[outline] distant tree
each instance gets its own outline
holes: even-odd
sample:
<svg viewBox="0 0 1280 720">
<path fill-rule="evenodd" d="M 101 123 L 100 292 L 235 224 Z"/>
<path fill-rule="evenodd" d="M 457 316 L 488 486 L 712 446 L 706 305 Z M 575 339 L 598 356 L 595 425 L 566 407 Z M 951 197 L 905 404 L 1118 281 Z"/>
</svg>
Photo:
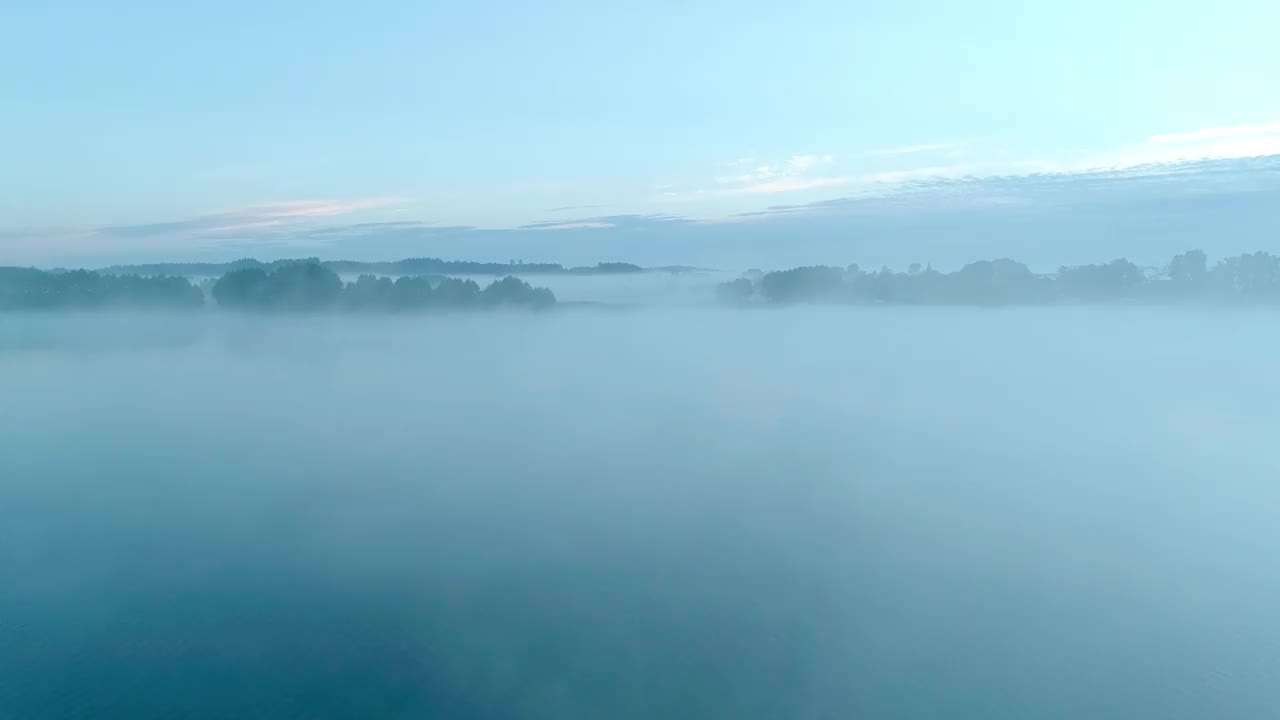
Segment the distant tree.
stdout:
<svg viewBox="0 0 1280 720">
<path fill-rule="evenodd" d="M 328 308 L 335 304 L 343 289 L 343 283 L 335 272 L 322 266 L 317 262 L 310 262 L 281 266 L 271 274 L 270 281 L 273 291 L 273 303 L 278 307 L 294 310 L 308 310 Z"/>
<path fill-rule="evenodd" d="M 384 309 L 392 306 L 394 302 L 393 295 L 396 286 L 389 277 L 380 277 L 369 274 L 364 274 L 359 276 L 355 282 L 347 284 L 343 293 L 343 301 L 346 306 L 353 309 Z"/>
<path fill-rule="evenodd" d="M 1165 272 L 1150 272 L 1123 258 L 1102 264 L 1061 267 L 1055 276 L 1039 276 L 1022 263 L 1008 259 L 982 260 L 969 263 L 956 272 L 944 273 L 913 263 L 907 273 L 897 273 L 884 266 L 877 272 L 863 272 L 856 263 L 843 270 L 818 266 L 771 272 L 759 279 L 758 294 L 770 303 L 807 302 L 842 302 L 908 304 L 1027 304 L 1053 302 L 1203 301 L 1211 298 L 1220 302 L 1280 303 L 1280 258 L 1263 251 L 1226 258 L 1209 270 L 1204 252 L 1192 250 L 1172 258 Z M 730 283 L 716 288 L 721 300 L 734 301 L 739 295 Z"/>
<path fill-rule="evenodd" d="M 739 278 L 731 281 L 720 283 L 716 288 L 717 295 L 721 301 L 736 304 L 743 304 L 749 302 L 755 294 L 754 284 L 748 278 Z"/>
<path fill-rule="evenodd" d="M 511 275 L 489 284 L 481 293 L 484 303 L 491 306 L 505 305 L 510 306 L 524 306 L 538 308 L 547 307 L 555 303 L 555 296 L 548 288 L 534 288 L 528 283 Z"/>
<path fill-rule="evenodd" d="M 112 275 L 83 270 L 48 272 L 32 268 L 0 268 L 0 310 L 134 308 L 165 309 L 189 309 L 204 306 L 204 294 L 185 278 L 168 276 L 143 277 L 136 275 Z"/>
<path fill-rule="evenodd" d="M 993 304 L 1007 304 L 1013 302 L 1034 302 L 1039 300 L 1038 279 L 1026 265 L 1009 259 L 975 261 L 966 265 L 948 277 L 950 294 L 954 301 L 966 304 L 988 305 Z"/>
<path fill-rule="evenodd" d="M 1176 256 L 1170 262 L 1168 273 L 1169 279 L 1173 282 L 1182 286 L 1201 285 L 1206 279 L 1208 274 L 1206 254 L 1200 250 L 1192 250 Z"/>
<path fill-rule="evenodd" d="M 879 271 L 872 273 L 863 273 L 855 278 L 862 297 L 876 303 L 889 303 L 910 302 L 910 295 L 908 283 L 909 278 L 896 274 L 887 266 L 882 265 Z"/>
<path fill-rule="evenodd" d="M 243 308 L 264 307 L 267 302 L 267 272 L 259 268 L 248 268 L 225 273 L 212 287 L 212 296 L 218 305 L 233 308 Z"/>
<path fill-rule="evenodd" d="M 343 284 L 337 274 L 315 262 L 307 262 L 281 265 L 269 273 L 259 268 L 251 268 L 229 272 L 214 285 L 213 296 L 220 306 L 245 309 L 305 311 L 323 309 L 335 305 L 343 290 Z"/>
<path fill-rule="evenodd" d="M 474 281 L 469 279 L 445 278 L 433 291 L 436 306 L 455 308 L 469 307 L 478 304 L 480 293 L 480 286 Z"/>
<path fill-rule="evenodd" d="M 404 310 L 422 309 L 430 306 L 433 301 L 434 291 L 431 279 L 425 276 L 402 276 L 394 282 L 390 296 L 390 306 L 395 309 Z"/>
<path fill-rule="evenodd" d="M 1209 280 L 1217 294 L 1247 302 L 1280 301 L 1280 259 L 1263 251 L 1224 259 L 1214 268 Z"/>
<path fill-rule="evenodd" d="M 1111 301 L 1136 296 L 1136 292 L 1146 281 L 1145 273 L 1137 266 L 1126 259 L 1118 259 L 1103 265 L 1088 265 L 1060 268 L 1055 285 L 1064 299 L 1090 301 L 1106 300 Z"/>
<path fill-rule="evenodd" d="M 393 282 L 390 278 L 364 274 L 345 286 L 335 272 L 316 261 L 286 261 L 264 266 L 256 264 L 230 271 L 215 280 L 204 281 L 217 306 L 230 309 L 272 311 L 309 311 L 343 307 L 352 310 L 396 310 L 512 306 L 543 308 L 556 304 L 552 291 L 509 276 L 493 282 L 482 291 L 474 280 L 431 276 L 403 276 Z M 0 267 L 0 310 L 121 307 L 134 308 L 197 308 L 205 305 L 205 291 L 181 277 L 102 274 L 84 270 L 48 272 L 30 268 Z"/>
<path fill-rule="evenodd" d="M 636 273 L 645 271 L 643 267 L 629 263 L 619 262 L 602 262 L 592 267 L 587 267 L 573 268 L 574 273 L 601 274 Z"/>
<path fill-rule="evenodd" d="M 761 279 L 760 288 L 761 294 L 772 302 L 807 302 L 828 301 L 837 299 L 846 294 L 843 278 L 844 272 L 839 268 L 823 266 L 809 266 L 768 273 Z"/>
</svg>

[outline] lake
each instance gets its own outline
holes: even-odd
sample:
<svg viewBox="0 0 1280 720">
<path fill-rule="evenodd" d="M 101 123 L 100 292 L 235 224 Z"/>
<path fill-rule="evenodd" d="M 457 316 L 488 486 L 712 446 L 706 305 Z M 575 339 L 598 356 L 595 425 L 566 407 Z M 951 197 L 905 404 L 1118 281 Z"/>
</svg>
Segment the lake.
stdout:
<svg viewBox="0 0 1280 720">
<path fill-rule="evenodd" d="M 248 317 L 229 315 L 0 315 L 0 718 L 7 720 L 186 718 L 1264 718 L 1280 714 L 1280 443 L 1280 317 L 1275 312 L 1056 308 L 1007 309 L 669 308 L 379 317 Z"/>
</svg>

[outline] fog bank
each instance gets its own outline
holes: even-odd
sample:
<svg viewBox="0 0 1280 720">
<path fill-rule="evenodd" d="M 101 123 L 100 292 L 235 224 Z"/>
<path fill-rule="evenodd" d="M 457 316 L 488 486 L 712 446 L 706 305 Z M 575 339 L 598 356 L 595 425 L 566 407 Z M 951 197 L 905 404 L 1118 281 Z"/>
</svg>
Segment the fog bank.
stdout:
<svg viewBox="0 0 1280 720">
<path fill-rule="evenodd" d="M 1120 309 L 706 308 L 406 317 L 186 315 L 6 316 L 0 327 L 0 437 L 5 438 L 0 511 L 0 716 L 18 718 L 709 718 L 1268 717 L 1279 711 L 1280 643 L 1276 467 L 1275 312 Z"/>
</svg>

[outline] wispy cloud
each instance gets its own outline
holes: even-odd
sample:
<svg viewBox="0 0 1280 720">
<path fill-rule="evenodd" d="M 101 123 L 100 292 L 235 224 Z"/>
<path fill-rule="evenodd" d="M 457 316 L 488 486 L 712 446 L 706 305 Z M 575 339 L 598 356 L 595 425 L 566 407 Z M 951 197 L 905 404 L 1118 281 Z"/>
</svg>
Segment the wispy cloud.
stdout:
<svg viewBox="0 0 1280 720">
<path fill-rule="evenodd" d="M 1069 148 L 1017 151 L 983 140 L 980 153 L 972 143 L 927 143 L 836 154 L 820 152 L 773 157 L 745 154 L 693 179 L 662 177 L 630 206 L 615 204 L 614 216 L 572 212 L 607 206 L 561 204 L 497 227 L 437 226 L 422 222 L 365 222 L 413 218 L 396 212 L 417 208 L 392 197 L 295 200 L 259 203 L 158 222 L 20 231 L 0 228 L 0 246 L 11 259 L 130 255 L 155 258 L 241 247 L 250 254 L 269 247 L 351 249 L 359 253 L 382 253 L 375 248 L 455 247 L 464 255 L 473 251 L 473 241 L 514 242 L 536 236 L 539 243 L 554 243 L 560 230 L 568 237 L 632 238 L 685 236 L 692 231 L 676 223 L 708 224 L 708 217 L 745 222 L 742 218 L 885 214 L 895 222 L 927 212 L 989 212 L 1011 217 L 1042 218 L 1085 206 L 1099 216 L 1131 212 L 1120 205 L 1146 199 L 1161 208 L 1151 217 L 1166 217 L 1216 192 L 1233 202 L 1252 203 L 1260 197 L 1274 199 L 1280 173 L 1280 120 L 1142 135 L 1108 148 Z M 591 200 L 568 191 L 555 194 L 556 201 Z"/>
<path fill-rule="evenodd" d="M 145 223 L 117 224 L 71 228 L 47 228 L 8 233 L 9 237 L 0 236 L 0 243 L 15 256 L 52 258 L 67 257 L 144 256 L 152 257 L 208 251 L 242 244 L 256 247 L 322 245 L 332 240 L 322 222 L 399 204 L 398 198 L 376 197 L 351 199 L 316 199 L 259 203 L 238 208 L 204 213 L 182 219 Z M 390 231 L 391 227 L 381 227 L 378 232 Z"/>
<path fill-rule="evenodd" d="M 965 147 L 968 143 L 952 142 L 939 143 L 917 144 L 871 149 L 862 154 L 869 157 L 881 157 L 943 152 L 957 150 Z"/>
<path fill-rule="evenodd" d="M 522 226 L 522 229 L 539 231 L 556 230 L 581 229 L 599 229 L 610 228 L 615 227 L 608 223 L 600 222 L 565 222 L 561 223 L 542 223 Z"/>
<path fill-rule="evenodd" d="M 1150 143 L 1181 143 L 1231 138 L 1263 136 L 1280 134 L 1280 120 L 1265 123 L 1247 124 L 1226 127 L 1206 128 L 1190 132 L 1176 133 L 1157 135 L 1147 138 Z"/>
<path fill-rule="evenodd" d="M 1087 157 L 1076 165 L 1078 169 L 1105 167 L 1119 168 L 1202 160 L 1260 157 L 1280 154 L 1280 121 L 1207 128 L 1191 131 L 1153 135 L 1141 142 L 1110 152 Z"/>
<path fill-rule="evenodd" d="M 790 192 L 836 186 L 848 182 L 848 178 L 836 176 L 821 176 L 814 173 L 833 164 L 835 157 L 829 154 L 802 154 L 793 156 L 781 162 L 765 164 L 755 164 L 751 158 L 740 158 L 728 164 L 734 170 L 742 169 L 750 161 L 753 165 L 748 170 L 715 177 L 714 181 L 719 187 L 718 193 L 726 195 L 749 194 L 766 194 Z"/>
<path fill-rule="evenodd" d="M 663 214 L 624 214 L 581 218 L 533 223 L 519 226 L 516 230 L 560 230 L 583 229 L 629 228 L 650 227 L 667 224 L 692 222 L 689 218 Z"/>
<path fill-rule="evenodd" d="M 369 236 L 431 237 L 457 234 L 475 230 L 475 226 L 448 226 L 434 225 L 417 221 L 387 221 L 334 225 L 312 228 L 300 229 L 294 234 L 298 237 L 323 242 L 338 240 L 357 240 Z"/>
<path fill-rule="evenodd" d="M 57 257 L 67 248 L 81 248 L 92 245 L 98 238 L 92 230 L 81 228 L 53 227 L 44 227 L 0 232 L 0 248 L 4 249 L 5 264 L 11 264 L 15 262 L 29 262 L 28 258 Z"/>
<path fill-rule="evenodd" d="M 358 211 L 386 207 L 401 202 L 400 198 L 388 197 L 348 200 L 307 200 L 266 203 L 251 206 L 235 212 L 244 215 L 275 219 L 295 218 L 328 217 L 351 214 Z"/>
<path fill-rule="evenodd" d="M 1091 151 L 1049 152 L 1037 158 L 1033 155 L 1011 158 L 1007 152 L 981 157 L 962 150 L 973 147 L 971 143 L 932 143 L 876 149 L 864 153 L 864 157 L 895 157 L 924 155 L 953 160 L 949 163 L 936 162 L 920 167 L 895 168 L 851 177 L 850 185 L 861 187 L 869 183 L 878 186 L 910 185 L 923 181 L 1019 176 L 1098 177 L 1099 173 L 1122 171 L 1143 174 L 1157 174 L 1180 170 L 1185 164 L 1209 160 L 1254 158 L 1280 154 L 1280 121 L 1207 128 L 1191 131 L 1152 135 L 1123 146 Z"/>
<path fill-rule="evenodd" d="M 830 155 L 799 155 L 791 157 L 787 162 L 787 169 L 797 172 L 803 172 L 820 165 L 829 164 L 834 161 L 834 156 Z"/>
<path fill-rule="evenodd" d="M 205 237 L 254 231 L 265 231 L 273 228 L 291 226 L 314 219 L 344 216 L 364 210 L 386 207 L 400 202 L 394 198 L 370 198 L 349 200 L 309 200 L 263 203 L 232 210 L 208 213 L 176 221 L 98 227 L 95 232 L 103 236 L 117 238 L 189 237 Z"/>
<path fill-rule="evenodd" d="M 962 176 L 972 171 L 972 166 L 966 165 L 942 165 L 875 173 L 856 178 L 857 182 L 888 184 L 902 183 L 919 179 L 953 177 Z"/>
<path fill-rule="evenodd" d="M 1018 207 L 1038 211 L 1046 219 L 1057 214 L 1117 216 L 1149 209 L 1169 218 L 1204 203 L 1252 202 L 1273 196 L 1280 187 L 1280 155 L 1255 158 L 1225 158 L 1074 171 L 976 175 L 946 172 L 948 168 L 934 168 L 914 178 L 899 174 L 886 178 L 896 183 L 879 191 L 868 191 L 846 197 L 803 204 L 775 205 L 765 210 L 742 214 L 749 217 L 872 210 L 918 214 L 930 212 Z"/>
<path fill-rule="evenodd" d="M 590 209 L 598 209 L 608 207 L 606 204 L 591 204 L 587 205 L 571 205 L 548 208 L 544 209 L 543 212 L 563 212 Z"/>
<path fill-rule="evenodd" d="M 811 178 L 795 177 L 784 177 L 773 180 L 769 180 L 741 186 L 727 191 L 732 194 L 769 194 L 802 191 L 845 185 L 849 182 L 849 178 L 843 177 L 815 177 Z"/>
</svg>

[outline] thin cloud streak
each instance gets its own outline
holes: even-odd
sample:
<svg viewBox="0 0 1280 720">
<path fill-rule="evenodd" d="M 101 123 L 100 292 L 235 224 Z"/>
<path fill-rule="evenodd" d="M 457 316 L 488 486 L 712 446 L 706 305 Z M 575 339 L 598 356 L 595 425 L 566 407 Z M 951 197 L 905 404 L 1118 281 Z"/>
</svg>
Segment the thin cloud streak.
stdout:
<svg viewBox="0 0 1280 720">
<path fill-rule="evenodd" d="M 543 209 L 543 212 L 562 212 L 578 210 L 593 209 L 599 209 L 609 207 L 607 204 L 589 204 L 587 205 L 570 205 L 547 208 Z"/>
<path fill-rule="evenodd" d="M 621 228 L 625 229 L 646 228 L 663 225 L 693 222 L 692 219 L 680 216 L 663 214 L 624 214 L 540 222 L 523 225 L 508 230 L 496 229 L 492 232 L 535 231 L 579 229 L 594 229 Z"/>
<path fill-rule="evenodd" d="M 144 237 L 188 235 L 198 237 L 249 230 L 262 230 L 290 225 L 312 219 L 344 216 L 364 210 L 387 207 L 400 201 L 394 198 L 371 198 L 350 200 L 307 200 L 263 203 L 232 210 L 205 214 L 178 221 L 97 227 L 96 232 L 109 237 Z"/>
<path fill-rule="evenodd" d="M 1085 170 L 1096 168 L 1119 168 L 1202 160 L 1249 158 L 1280 154 L 1280 122 L 1203 129 L 1190 132 L 1151 136 L 1141 143 L 1112 153 L 1085 160 L 1072 169 Z"/>
<path fill-rule="evenodd" d="M 947 165 L 876 173 L 858 178 L 858 182 L 865 182 L 883 184 L 896 184 L 920 179 L 954 177 L 964 175 L 973 170 L 973 166 L 965 165 Z"/>
<path fill-rule="evenodd" d="M 967 143 L 951 142 L 947 143 L 940 143 L 909 145 L 872 149 L 861 154 L 870 157 L 884 157 L 956 150 L 966 147 Z"/>
<path fill-rule="evenodd" d="M 128 254 L 160 257 L 230 246 L 265 248 L 285 242 L 299 245 L 364 247 L 363 243 L 408 244 L 458 237 L 519 237 L 522 230 L 582 231 L 589 237 L 621 237 L 621 231 L 673 227 L 673 222 L 698 223 L 713 219 L 805 214 L 847 206 L 852 197 L 859 208 L 901 205 L 908 197 L 916 207 L 966 206 L 1011 207 L 1044 202 L 1043 188 L 1089 183 L 1091 187 L 1123 181 L 1130 190 L 1139 187 L 1132 177 L 1168 178 L 1168 187 L 1198 188 L 1232 168 L 1260 164 L 1272 155 L 1280 162 L 1280 125 L 1279 121 L 1147 136 L 1092 157 L 1080 150 L 1045 157 L 965 158 L 952 165 L 948 156 L 915 155 L 959 146 L 953 142 L 880 149 L 874 152 L 906 156 L 896 162 L 858 163 L 866 155 L 813 153 L 782 156 L 776 159 L 742 157 L 722 165 L 724 176 L 704 179 L 704 185 L 664 183 L 653 194 L 618 209 L 636 214 L 588 217 L 568 211 L 601 206 L 563 205 L 542 212 L 566 214 L 529 218 L 533 223 L 439 228 L 423 222 L 361 223 L 365 220 L 390 220 L 390 215 L 371 212 L 401 204 L 396 197 L 310 199 L 260 203 L 163 222 L 0 233 L 0 242 L 14 258 L 48 259 L 80 252 L 100 257 Z M 1273 177 L 1270 170 L 1250 172 L 1249 178 Z M 350 215 L 354 224 L 342 225 L 332 219 Z M 1204 179 L 1191 185 L 1182 179 L 1189 175 Z M 539 241 L 556 234 L 538 233 Z M 1221 160 L 1222 166 L 1200 163 Z"/>
<path fill-rule="evenodd" d="M 237 212 L 244 215 L 268 218 L 294 218 L 327 217 L 350 214 L 358 211 L 392 206 L 400 202 L 399 198 L 371 198 L 352 200 L 308 200 L 267 203 L 247 207 Z"/>
<path fill-rule="evenodd" d="M 235 209 L 207 213 L 172 221 L 71 228 L 50 228 L 16 231 L 0 234 L 0 244 L 16 260 L 20 257 L 41 261 L 70 256 L 87 255 L 103 258 L 126 256 L 160 257 L 208 251 L 235 246 L 270 247 L 284 245 L 324 244 L 324 229 L 315 227 L 318 222 L 394 205 L 402 201 L 396 198 L 379 197 L 351 199 L 317 199 L 259 203 Z"/>
<path fill-rule="evenodd" d="M 815 177 L 811 178 L 786 177 L 767 181 L 725 190 L 724 194 L 734 195 L 741 194 L 767 194 L 793 192 L 840 186 L 849 183 L 849 178 L 843 177 Z"/>
<path fill-rule="evenodd" d="M 1229 158 L 1150 164 L 1123 168 L 1094 168 L 1089 170 L 979 176 L 935 173 L 913 179 L 896 177 L 899 182 L 881 192 L 869 192 L 846 197 L 794 205 L 776 205 L 759 212 L 743 213 L 747 217 L 809 213 L 840 212 L 854 208 L 909 208 L 912 213 L 939 209 L 1034 205 L 1040 208 L 1074 212 L 1085 204 L 1128 212 L 1145 202 L 1157 206 L 1174 201 L 1184 204 L 1207 198 L 1243 198 L 1275 193 L 1280 186 L 1280 154 L 1256 158 Z"/>
<path fill-rule="evenodd" d="M 836 158 L 830 154 L 801 154 L 792 156 L 783 162 L 774 164 L 760 164 L 748 172 L 731 175 L 714 177 L 714 183 L 723 187 L 715 193 L 722 195 L 765 194 L 807 190 L 844 184 L 849 181 L 846 177 L 816 176 L 809 174 L 814 170 L 831 165 Z M 731 168 L 740 166 L 746 158 L 741 158 L 729 164 Z"/>
<path fill-rule="evenodd" d="M 537 231 L 579 229 L 600 229 L 616 227 L 612 224 L 601 222 L 563 222 L 565 223 L 547 224 L 540 224 L 526 227 L 521 229 Z"/>
<path fill-rule="evenodd" d="M 1148 142 L 1161 144 L 1193 142 L 1198 141 L 1257 136 L 1262 135 L 1280 134 L 1280 120 L 1272 122 L 1213 128 L 1206 128 L 1190 132 L 1156 135 L 1148 138 Z"/>
</svg>

